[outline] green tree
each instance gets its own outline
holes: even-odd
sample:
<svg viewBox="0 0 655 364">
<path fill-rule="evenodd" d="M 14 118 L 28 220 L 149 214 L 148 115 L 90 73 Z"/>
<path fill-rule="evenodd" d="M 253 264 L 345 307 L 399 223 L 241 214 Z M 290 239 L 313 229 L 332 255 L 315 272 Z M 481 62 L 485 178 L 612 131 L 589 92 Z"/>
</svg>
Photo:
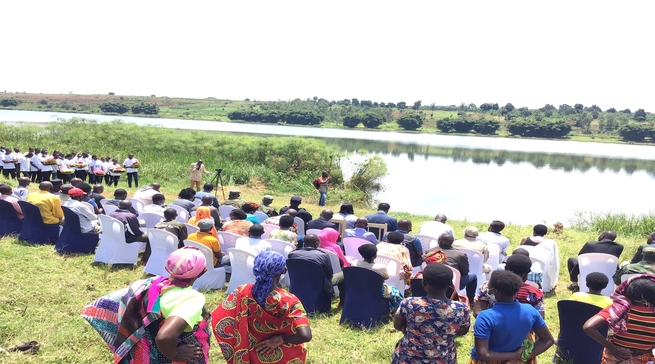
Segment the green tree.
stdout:
<svg viewBox="0 0 655 364">
<path fill-rule="evenodd" d="M 367 128 L 376 128 L 380 126 L 384 121 L 384 117 L 375 113 L 371 112 L 368 112 L 363 115 L 363 122 L 362 120 L 363 125 Z"/>
<path fill-rule="evenodd" d="M 488 135 L 492 135 L 496 133 L 496 132 L 500 127 L 500 122 L 496 120 L 491 120 L 482 119 L 476 120 L 473 124 L 473 129 L 476 133 Z"/>
<path fill-rule="evenodd" d="M 354 128 L 358 126 L 361 122 L 361 116 L 359 115 L 346 115 L 343 119 L 343 125 L 350 128 Z"/>
<path fill-rule="evenodd" d="M 591 128 L 590 130 L 591 123 L 593 120 L 592 115 L 588 112 L 582 112 L 576 119 L 576 126 L 582 129 L 582 131 L 586 134 L 590 134 L 591 132 Z"/>
<path fill-rule="evenodd" d="M 406 130 L 415 130 L 421 127 L 424 121 L 422 115 L 415 113 L 407 113 L 409 114 L 404 114 L 399 117 L 396 121 L 398 125 L 402 128 Z"/>
<path fill-rule="evenodd" d="M 0 106 L 5 107 L 15 107 L 19 104 L 17 100 L 13 99 L 4 99 L 0 100 Z"/>
<path fill-rule="evenodd" d="M 575 111 L 579 113 L 583 111 L 584 107 L 583 105 L 578 103 L 579 104 L 575 104 L 574 107 Z"/>
<path fill-rule="evenodd" d="M 618 111 L 613 107 L 610 108 L 605 111 L 608 113 L 615 113 Z"/>
<path fill-rule="evenodd" d="M 415 101 L 412 107 L 413 110 L 418 110 L 422 107 L 421 106 L 422 101 L 420 100 L 416 101 Z"/>
<path fill-rule="evenodd" d="M 407 107 L 407 106 L 406 102 L 402 102 L 402 101 L 398 103 L 397 106 L 398 109 L 406 109 Z"/>
<path fill-rule="evenodd" d="M 507 103 L 504 107 L 508 112 L 512 112 L 515 108 L 512 103 Z"/>
<path fill-rule="evenodd" d="M 359 106 L 360 103 L 358 99 L 357 98 L 353 98 L 351 101 L 352 105 L 357 106 Z"/>
<path fill-rule="evenodd" d="M 626 125 L 621 126 L 618 131 L 620 136 L 626 141 L 633 141 L 637 142 L 642 141 L 648 136 L 651 136 L 653 133 L 653 128 L 651 125 L 631 123 Z"/>
<path fill-rule="evenodd" d="M 646 115 L 647 115 L 644 109 L 639 109 L 633 114 L 633 118 L 635 121 L 642 122 L 646 120 Z"/>
<path fill-rule="evenodd" d="M 129 109 L 128 106 L 122 103 L 112 102 L 105 101 L 99 105 L 100 110 L 105 113 L 115 113 L 122 114 L 126 113 Z"/>
<path fill-rule="evenodd" d="M 131 108 L 133 114 L 137 114 L 156 115 L 159 113 L 159 108 L 157 104 L 143 103 L 135 105 Z"/>
</svg>

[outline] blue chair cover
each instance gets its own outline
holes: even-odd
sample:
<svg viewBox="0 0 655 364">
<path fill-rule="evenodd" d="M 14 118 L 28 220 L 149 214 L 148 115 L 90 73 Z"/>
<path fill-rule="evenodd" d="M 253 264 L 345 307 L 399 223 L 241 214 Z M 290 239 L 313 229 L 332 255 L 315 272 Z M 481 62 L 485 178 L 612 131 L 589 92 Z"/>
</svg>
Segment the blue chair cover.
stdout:
<svg viewBox="0 0 655 364">
<path fill-rule="evenodd" d="M 308 314 L 327 312 L 331 309 L 331 296 L 323 290 L 323 285 L 324 273 L 323 269 L 319 264 L 309 261 L 301 259 L 288 259 L 286 263 L 290 280 L 290 287 L 289 291 L 298 297 Z"/>
<path fill-rule="evenodd" d="M 590 318 L 598 313 L 601 309 L 597 306 L 581 302 L 569 300 L 562 300 L 557 303 L 559 316 L 560 326 L 557 349 L 555 356 L 557 362 L 567 362 L 579 364 L 599 364 L 602 359 L 603 346 L 592 339 L 582 330 L 584 323 Z M 607 336 L 607 326 L 599 330 L 603 336 Z"/>
<path fill-rule="evenodd" d="M 344 305 L 340 321 L 340 323 L 349 322 L 356 326 L 373 327 L 384 319 L 389 317 L 389 299 L 383 297 L 382 292 L 382 288 L 384 281 L 381 275 L 374 271 L 369 269 L 358 267 L 346 267 L 343 270 L 346 293 Z"/>
<path fill-rule="evenodd" d="M 422 284 L 422 279 L 418 278 L 413 278 L 415 279 L 411 279 L 410 286 L 413 298 L 414 297 L 420 297 L 427 296 L 427 293 L 424 288 Z"/>
<path fill-rule="evenodd" d="M 13 206 L 11 203 L 1 200 L 0 201 L 0 236 L 13 235 L 19 235 L 21 231 L 23 225 L 23 221 L 19 219 Z"/>
<path fill-rule="evenodd" d="M 79 216 L 74 212 L 68 208 L 63 206 L 62 208 L 64 212 L 65 222 L 57 243 L 55 246 L 55 250 L 61 254 L 80 253 L 88 254 L 94 252 L 99 241 L 99 234 L 85 234 L 81 233 Z"/>
<path fill-rule="evenodd" d="M 42 219 L 39 209 L 33 204 L 23 201 L 19 201 L 24 217 L 23 226 L 18 239 L 35 244 L 56 244 L 59 237 L 59 225 L 55 224 L 45 224 Z"/>
</svg>

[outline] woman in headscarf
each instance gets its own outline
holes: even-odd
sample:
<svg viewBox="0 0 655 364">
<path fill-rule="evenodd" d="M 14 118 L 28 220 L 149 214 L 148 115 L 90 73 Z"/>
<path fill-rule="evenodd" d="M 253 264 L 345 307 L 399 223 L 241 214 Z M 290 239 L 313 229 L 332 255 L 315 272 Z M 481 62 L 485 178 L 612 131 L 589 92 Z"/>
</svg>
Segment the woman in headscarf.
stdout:
<svg viewBox="0 0 655 364">
<path fill-rule="evenodd" d="M 109 294 L 95 301 L 83 309 L 82 315 L 101 336 L 114 354 L 114 364 L 161 363 L 209 363 L 209 339 L 211 335 L 209 324 L 210 315 L 204 306 L 205 302 L 204 295 L 194 290 L 191 285 L 205 272 L 206 263 L 204 256 L 197 248 L 185 247 L 170 254 L 166 263 L 166 270 L 170 273 L 169 277 L 159 276 L 137 281 L 123 289 Z"/>
<path fill-rule="evenodd" d="M 435 263 L 444 264 L 446 260 L 446 254 L 444 253 L 440 250 L 433 250 L 423 255 L 423 261 L 425 262 L 426 266 Z M 422 279 L 423 273 L 423 269 L 416 274 L 415 279 Z"/>
<path fill-rule="evenodd" d="M 197 226 L 201 220 L 208 219 L 212 219 L 210 220 L 214 221 L 211 215 L 211 209 L 208 207 L 200 206 L 196 211 L 196 216 L 190 218 L 188 222 L 188 223 L 192 225 Z M 215 226 L 210 230 L 210 231 L 212 235 L 216 238 L 218 238 L 217 233 Z"/>
<path fill-rule="evenodd" d="M 350 266 L 350 263 L 346 259 L 341 248 L 337 243 L 339 236 L 339 232 L 331 228 L 327 228 L 323 229 L 319 235 L 320 245 L 319 247 L 323 249 L 328 250 L 336 254 L 340 261 L 342 268 Z"/>
<path fill-rule="evenodd" d="M 256 278 L 255 283 L 240 286 L 233 292 L 229 294 L 225 301 L 212 312 L 212 327 L 227 364 L 242 363 L 258 364 L 263 363 L 271 364 L 280 363 L 304 363 L 306 358 L 306 350 L 302 344 L 311 340 L 312 336 L 308 321 L 301 303 L 296 296 L 283 289 L 278 287 L 280 276 L 286 272 L 286 262 L 283 256 L 276 252 L 264 251 L 255 258 L 253 272 Z"/>
<path fill-rule="evenodd" d="M 632 364 L 653 362 L 655 358 L 653 352 L 655 345 L 655 332 L 652 327 L 655 322 L 655 275 L 644 274 L 629 278 L 619 286 L 611 296 L 614 302 L 611 306 L 607 307 L 591 318 L 583 325 L 583 329 L 588 336 L 599 343 L 605 348 L 603 353 L 602 364 L 612 364 L 619 363 Z M 610 331 L 607 338 L 603 337 L 597 329 L 609 324 Z"/>
</svg>

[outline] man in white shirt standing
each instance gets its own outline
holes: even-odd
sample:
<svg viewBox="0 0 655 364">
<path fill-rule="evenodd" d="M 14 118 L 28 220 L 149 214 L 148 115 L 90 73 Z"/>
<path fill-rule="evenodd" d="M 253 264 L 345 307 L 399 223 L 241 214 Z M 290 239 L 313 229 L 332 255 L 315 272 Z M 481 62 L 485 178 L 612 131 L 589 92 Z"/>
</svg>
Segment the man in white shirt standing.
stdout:
<svg viewBox="0 0 655 364">
<path fill-rule="evenodd" d="M 41 151 L 41 155 L 39 155 L 40 169 L 40 175 L 41 181 L 50 181 L 52 172 L 52 166 L 44 164 L 47 159 L 52 158 L 52 156 L 48 155 L 47 150 L 48 149 L 42 149 Z"/>
<path fill-rule="evenodd" d="M 454 237 L 454 233 L 452 227 L 446 224 L 447 218 L 444 214 L 439 214 L 435 216 L 434 221 L 430 221 L 422 223 L 419 231 L 419 235 L 425 235 L 430 236 L 437 239 L 443 234 L 447 234 Z"/>
<path fill-rule="evenodd" d="M 76 162 L 77 163 L 81 162 L 82 163 L 87 165 L 87 166 L 80 168 L 75 167 L 75 177 L 80 179 L 84 182 L 86 181 L 88 172 L 88 166 L 91 161 L 89 157 L 88 151 L 84 151 L 82 155 L 77 157 Z"/>
<path fill-rule="evenodd" d="M 493 220 L 489 226 L 487 232 L 481 232 L 477 239 L 487 243 L 487 245 L 494 245 L 498 246 L 500 253 L 499 260 L 499 264 L 505 261 L 507 257 L 507 251 L 510 246 L 510 242 L 508 238 L 499 233 L 505 228 L 505 224 L 501 221 Z"/>
<path fill-rule="evenodd" d="M 16 149 L 18 150 L 16 157 L 16 158 L 18 162 L 19 170 L 16 172 L 19 172 L 18 176 L 19 178 L 22 173 L 22 176 L 27 177 L 31 176 L 30 175 L 30 162 L 28 157 L 26 157 L 27 154 L 20 153 L 20 152 L 17 147 Z"/>
<path fill-rule="evenodd" d="M 3 173 L 4 177 L 9 179 L 11 175 L 11 179 L 16 179 L 16 164 L 17 160 L 16 158 L 16 154 L 12 152 L 10 148 L 6 148 L 4 157 L 3 158 Z"/>
<path fill-rule="evenodd" d="M 235 243 L 235 248 L 242 249 L 250 252 L 256 256 L 260 253 L 264 251 L 271 251 L 272 247 L 270 243 L 266 240 L 262 240 L 261 237 L 264 233 L 264 229 L 262 225 L 258 224 L 253 224 L 249 229 L 249 237 L 245 237 L 237 239 Z"/>
<path fill-rule="evenodd" d="M 93 185 L 97 183 L 98 183 L 102 183 L 102 177 L 98 178 L 99 176 L 96 176 L 95 173 L 97 170 L 102 169 L 102 164 L 98 159 L 97 155 L 91 155 L 91 160 L 88 164 L 89 182 L 89 184 Z M 100 179 L 100 181 L 98 182 L 98 179 Z"/>
<path fill-rule="evenodd" d="M 138 159 L 134 158 L 134 157 L 133 153 L 129 153 L 128 158 L 124 161 L 123 165 L 126 170 L 128 182 L 128 187 L 131 188 L 132 186 L 132 180 L 134 180 L 135 187 L 138 188 L 138 168 L 131 168 L 132 166 L 135 162 L 139 162 Z"/>
<path fill-rule="evenodd" d="M 84 191 L 78 188 L 73 188 L 68 191 L 68 195 L 70 196 L 70 200 L 65 203 L 64 206 L 70 209 L 78 215 L 80 222 L 80 228 L 82 233 L 97 234 L 101 233 L 101 229 L 96 215 L 86 206 L 82 202 L 85 196 Z"/>
</svg>

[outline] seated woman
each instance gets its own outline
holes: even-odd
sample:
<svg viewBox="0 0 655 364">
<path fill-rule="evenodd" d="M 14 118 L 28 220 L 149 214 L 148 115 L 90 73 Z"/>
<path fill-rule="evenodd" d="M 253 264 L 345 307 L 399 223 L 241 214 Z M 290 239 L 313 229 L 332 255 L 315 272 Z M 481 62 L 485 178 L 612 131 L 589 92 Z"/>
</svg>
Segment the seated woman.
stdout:
<svg viewBox="0 0 655 364">
<path fill-rule="evenodd" d="M 481 364 L 510 361 L 517 363 L 534 362 L 535 358 L 553 345 L 554 340 L 543 318 L 535 308 L 529 305 L 519 303 L 515 298 L 524 283 L 520 277 L 511 271 L 493 271 L 488 284 L 490 295 L 495 295 L 495 304 L 490 308 L 479 313 L 474 325 L 474 346 L 471 352 L 470 364 Z M 538 338 L 533 344 L 525 339 L 531 330 L 535 332 Z"/>
<path fill-rule="evenodd" d="M 246 213 L 246 220 L 249 221 L 254 224 L 260 224 L 259 219 L 253 214 L 258 210 L 259 206 L 260 205 L 254 202 L 247 202 L 242 206 L 242 210 Z"/>
<path fill-rule="evenodd" d="M 377 257 L 377 247 L 372 244 L 365 244 L 358 247 L 358 251 L 364 260 L 355 260 L 352 264 L 352 266 L 366 268 L 375 271 L 382 276 L 385 281 L 390 277 L 385 266 L 374 262 Z M 389 299 L 389 308 L 390 312 L 394 312 L 398 307 L 404 297 L 402 292 L 399 291 L 397 287 L 391 286 L 385 283 L 383 286 L 382 296 Z M 344 288 L 344 296 L 345 294 L 345 286 Z"/>
<path fill-rule="evenodd" d="M 114 363 L 129 364 L 144 363 L 143 358 L 158 358 L 158 363 L 182 362 L 209 363 L 209 340 L 211 333 L 208 321 L 210 317 L 204 307 L 205 301 L 204 295 L 194 290 L 191 285 L 205 272 L 205 257 L 197 248 L 185 247 L 170 254 L 166 263 L 166 270 L 170 273 L 169 277 L 158 276 L 134 282 L 126 288 L 109 294 L 95 301 L 83 309 L 82 315 L 99 333 L 114 354 Z"/>
<path fill-rule="evenodd" d="M 328 250 L 336 254 L 340 261 L 341 268 L 350 266 L 350 263 L 346 259 L 341 248 L 337 243 L 340 234 L 335 229 L 327 228 L 323 229 L 319 235 L 320 245 L 319 247 L 323 249 Z"/>
<path fill-rule="evenodd" d="M 345 203 L 340 206 L 339 212 L 334 216 L 336 217 L 338 216 L 346 221 L 346 225 L 345 229 L 355 229 L 355 221 L 357 220 L 357 216 L 355 215 L 354 210 L 352 204 L 348 203 Z"/>
<path fill-rule="evenodd" d="M 617 363 L 632 364 L 652 362 L 655 358 L 652 351 L 655 347 L 655 332 L 652 327 L 655 320 L 655 276 L 645 274 L 632 277 L 621 284 L 612 295 L 614 303 L 591 318 L 584 324 L 583 329 L 588 336 L 604 346 L 602 364 L 613 364 Z M 608 324 L 612 333 L 605 339 L 597 330 Z"/>
<path fill-rule="evenodd" d="M 239 209 L 233 209 L 229 215 L 231 220 L 225 223 L 224 224 L 222 230 L 228 232 L 247 237 L 249 236 L 249 229 L 254 224 L 250 221 L 246 220 L 247 216 L 243 210 Z"/>
<path fill-rule="evenodd" d="M 304 363 L 306 358 L 306 350 L 302 344 L 311 340 L 312 336 L 310 326 L 301 303 L 296 296 L 278 287 L 280 276 L 287 271 L 284 257 L 276 252 L 266 251 L 261 253 L 255 258 L 253 272 L 256 278 L 255 283 L 240 286 L 225 299 L 212 313 L 212 327 L 227 364 L 242 363 L 258 364 L 263 363 Z"/>
<path fill-rule="evenodd" d="M 444 253 L 440 250 L 434 250 L 427 253 L 423 255 L 423 261 L 425 262 L 426 266 L 435 263 L 444 264 L 446 260 L 446 254 Z M 420 270 L 413 279 L 422 279 L 424 270 Z"/>
<path fill-rule="evenodd" d="M 285 241 L 294 244 L 297 248 L 298 244 L 298 235 L 290 230 L 293 226 L 295 220 L 290 216 L 284 215 L 279 218 L 279 230 L 273 230 L 269 235 L 269 239 L 275 239 Z"/>
<path fill-rule="evenodd" d="M 195 198 L 196 191 L 192 188 L 184 188 L 178 193 L 178 198 L 173 201 L 172 204 L 179 206 L 185 209 L 190 213 L 195 206 L 193 202 Z"/>
<path fill-rule="evenodd" d="M 188 222 L 190 224 L 195 226 L 199 226 L 199 222 L 206 219 L 210 219 L 214 221 L 211 215 L 211 211 L 209 207 L 200 206 L 196 211 L 196 216 L 190 218 Z M 214 225 L 210 231 L 213 237 L 218 238 L 217 233 L 215 226 Z"/>
<path fill-rule="evenodd" d="M 453 272 L 449 267 L 442 264 L 429 264 L 423 271 L 423 286 L 427 292 L 427 296 L 421 297 L 411 297 L 403 300 L 393 319 L 394 327 L 405 334 L 396 345 L 392 358 L 392 363 L 397 364 L 430 363 L 457 363 L 457 352 L 454 341 L 455 337 L 465 335 L 470 328 L 469 309 L 468 304 L 449 299 L 446 295 L 446 290 L 452 286 Z"/>
<path fill-rule="evenodd" d="M 409 285 L 411 280 L 413 267 L 410 259 L 409 250 L 401 244 L 404 239 L 404 234 L 395 231 L 387 234 L 386 237 L 386 242 L 381 242 L 377 244 L 378 254 L 398 259 L 402 265 L 403 272 L 401 272 L 401 279 L 404 279 L 406 284 Z"/>
</svg>

